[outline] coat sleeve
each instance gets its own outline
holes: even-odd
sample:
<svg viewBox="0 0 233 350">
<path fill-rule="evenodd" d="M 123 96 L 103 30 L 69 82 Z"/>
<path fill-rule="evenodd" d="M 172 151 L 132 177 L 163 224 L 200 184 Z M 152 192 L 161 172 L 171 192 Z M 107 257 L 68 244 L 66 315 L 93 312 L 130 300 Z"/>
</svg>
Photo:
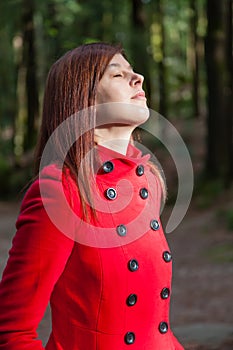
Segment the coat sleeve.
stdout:
<svg viewBox="0 0 233 350">
<path fill-rule="evenodd" d="M 65 218 L 65 214 L 59 204 L 59 193 L 56 179 L 47 177 L 42 179 L 44 187 L 44 203 L 41 198 L 40 191 L 39 180 L 36 180 L 29 189 L 23 201 L 20 214 L 16 224 L 17 231 L 12 243 L 12 247 L 9 253 L 9 258 L 3 274 L 2 280 L 0 284 L 0 349 L 9 350 L 39 350 L 43 349 L 42 342 L 37 339 L 37 327 L 43 317 L 45 311 L 55 284 L 64 270 L 67 261 L 71 253 L 74 244 L 73 240 L 62 233 L 50 219 L 44 207 L 43 203 L 56 207 L 58 215 Z"/>
</svg>

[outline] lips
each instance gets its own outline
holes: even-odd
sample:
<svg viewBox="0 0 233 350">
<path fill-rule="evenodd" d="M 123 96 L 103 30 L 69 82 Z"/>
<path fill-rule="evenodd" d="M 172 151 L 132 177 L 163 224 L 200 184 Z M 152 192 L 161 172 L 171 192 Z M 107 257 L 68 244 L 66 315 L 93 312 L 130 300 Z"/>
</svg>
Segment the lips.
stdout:
<svg viewBox="0 0 233 350">
<path fill-rule="evenodd" d="M 137 92 L 132 98 L 133 99 L 135 99 L 140 98 L 138 99 L 142 98 L 145 99 L 145 92 L 141 90 Z"/>
</svg>

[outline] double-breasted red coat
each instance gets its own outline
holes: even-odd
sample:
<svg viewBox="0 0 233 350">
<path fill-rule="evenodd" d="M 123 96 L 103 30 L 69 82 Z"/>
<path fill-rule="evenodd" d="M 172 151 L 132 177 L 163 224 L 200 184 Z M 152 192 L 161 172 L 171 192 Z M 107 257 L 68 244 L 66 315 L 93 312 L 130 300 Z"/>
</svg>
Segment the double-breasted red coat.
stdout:
<svg viewBox="0 0 233 350">
<path fill-rule="evenodd" d="M 147 156 L 143 156 L 135 147 L 129 145 L 128 154 L 124 156 L 100 146 L 98 150 L 103 166 L 97 171 L 94 203 L 98 218 L 91 217 L 89 221 L 81 219 L 80 201 L 75 184 L 68 172 L 61 177 L 61 170 L 55 165 L 46 166 L 39 177 L 30 187 L 24 198 L 16 225 L 17 230 L 0 286 L 0 349 L 9 350 L 43 350 L 42 342 L 38 340 L 36 330 L 50 300 L 52 316 L 52 331 L 45 350 L 179 350 L 183 348 L 174 336 L 169 326 L 169 307 L 171 292 L 172 259 L 159 218 L 161 195 L 161 187 L 158 179 L 151 171 Z"/>
</svg>

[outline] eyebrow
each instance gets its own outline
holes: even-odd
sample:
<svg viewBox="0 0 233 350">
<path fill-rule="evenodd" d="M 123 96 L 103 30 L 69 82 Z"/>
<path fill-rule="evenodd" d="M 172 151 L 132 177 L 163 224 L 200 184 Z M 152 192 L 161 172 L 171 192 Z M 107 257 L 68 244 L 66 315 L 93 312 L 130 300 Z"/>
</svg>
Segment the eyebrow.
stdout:
<svg viewBox="0 0 233 350">
<path fill-rule="evenodd" d="M 118 63 L 112 63 L 108 65 L 107 68 L 107 69 L 111 68 L 109 69 L 117 67 L 118 68 L 123 68 L 121 67 L 123 66 Z M 127 69 L 132 70 L 133 70 L 133 68 L 130 64 L 129 66 L 128 64 Z"/>
</svg>

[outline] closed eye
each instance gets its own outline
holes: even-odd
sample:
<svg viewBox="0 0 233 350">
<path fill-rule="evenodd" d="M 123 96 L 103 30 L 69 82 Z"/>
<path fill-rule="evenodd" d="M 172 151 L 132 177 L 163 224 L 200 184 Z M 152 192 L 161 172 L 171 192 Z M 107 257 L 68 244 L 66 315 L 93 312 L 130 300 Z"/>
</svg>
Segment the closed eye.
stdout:
<svg viewBox="0 0 233 350">
<path fill-rule="evenodd" d="M 116 74 L 112 76 L 114 77 L 122 77 L 123 75 L 119 73 L 120 74 Z"/>
</svg>

